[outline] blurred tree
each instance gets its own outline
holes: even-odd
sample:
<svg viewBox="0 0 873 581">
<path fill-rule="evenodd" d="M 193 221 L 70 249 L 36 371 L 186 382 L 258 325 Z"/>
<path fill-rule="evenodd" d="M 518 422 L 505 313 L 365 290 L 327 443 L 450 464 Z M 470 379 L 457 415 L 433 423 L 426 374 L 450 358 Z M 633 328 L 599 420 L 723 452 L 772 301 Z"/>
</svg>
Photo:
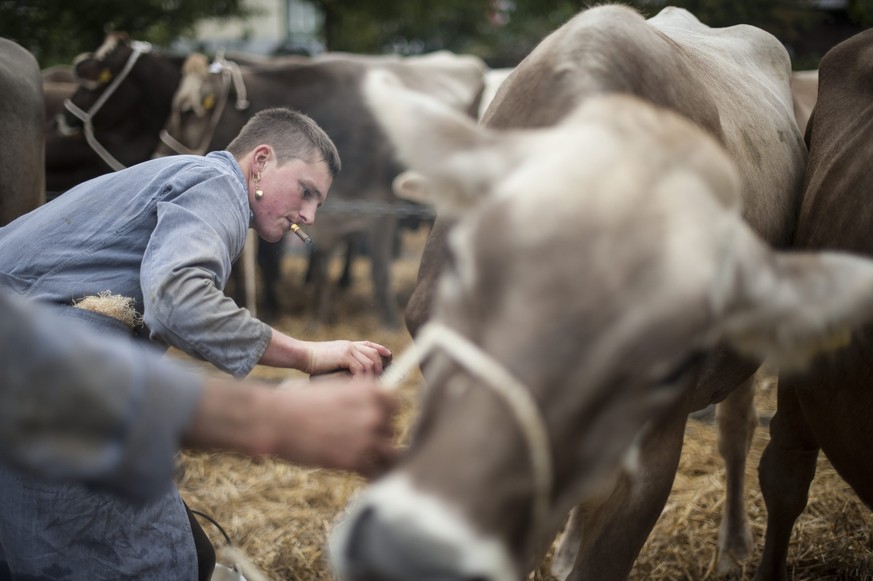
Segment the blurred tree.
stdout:
<svg viewBox="0 0 873 581">
<path fill-rule="evenodd" d="M 480 55 L 492 67 L 515 66 L 543 38 L 582 9 L 601 2 L 594 0 L 393 0 L 310 0 L 324 13 L 324 45 L 331 51 L 413 54 L 443 49 Z M 135 2 L 120 2 L 116 0 L 77 0 L 71 3 L 52 0 L 0 0 L 0 35 L 16 40 L 34 53 L 43 67 L 59 63 L 69 63 L 75 55 L 98 47 L 108 30 L 126 30 L 132 37 L 165 46 L 184 33 L 190 33 L 198 20 L 210 17 L 220 18 L 243 17 L 252 14 L 245 0 L 139 0 Z M 619 0 L 638 8 L 647 16 L 653 16 L 667 3 L 687 8 L 706 24 L 716 27 L 745 23 L 760 27 L 774 34 L 790 48 L 805 49 L 804 37 L 834 14 L 811 9 L 812 0 Z M 850 31 L 873 24 L 873 0 L 848 0 L 848 10 L 840 12 Z M 814 67 L 821 54 L 815 54 L 810 61 Z"/>
<path fill-rule="evenodd" d="M 325 43 L 329 50 L 368 53 L 397 52 L 409 54 L 442 49 L 458 50 L 480 35 L 491 5 L 491 0 L 370 0 L 364 3 L 357 0 L 312 0 L 314 4 L 322 10 L 325 17 L 324 32 Z"/>
<path fill-rule="evenodd" d="M 850 0 L 848 12 L 852 20 L 864 26 L 873 26 L 873 0 Z"/>
<path fill-rule="evenodd" d="M 478 54 L 492 67 L 514 66 L 543 38 L 578 12 L 599 2 L 595 0 L 461 0 L 371 0 L 365 3 L 353 0 L 312 0 L 325 13 L 325 36 L 327 49 L 367 53 L 398 52 L 406 54 L 441 49 Z M 830 16 L 814 8 L 809 0 L 620 0 L 626 4 L 635 6 L 648 18 L 668 4 L 686 8 L 706 24 L 715 27 L 750 24 L 771 32 L 790 49 Z M 873 22 L 873 0 L 849 0 L 849 14 L 856 23 Z"/>
<path fill-rule="evenodd" d="M 44 68 L 53 64 L 70 63 L 77 54 L 93 50 L 101 44 L 107 32 L 114 30 L 126 31 L 134 38 L 165 46 L 182 33 L 190 31 L 198 20 L 209 17 L 224 18 L 247 15 L 243 0 L 138 0 L 134 2 L 119 2 L 115 0 L 77 0 L 73 2 L 59 2 L 55 0 L 0 0 L 0 36 L 14 40 L 32 52 Z"/>
</svg>

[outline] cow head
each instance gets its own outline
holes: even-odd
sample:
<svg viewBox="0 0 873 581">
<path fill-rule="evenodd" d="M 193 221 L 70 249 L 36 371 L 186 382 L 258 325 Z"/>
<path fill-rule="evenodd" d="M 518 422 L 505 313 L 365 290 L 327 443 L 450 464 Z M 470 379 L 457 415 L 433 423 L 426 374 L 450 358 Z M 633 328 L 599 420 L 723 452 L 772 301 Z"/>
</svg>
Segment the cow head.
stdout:
<svg viewBox="0 0 873 581">
<path fill-rule="evenodd" d="M 119 76 L 133 53 L 131 42 L 127 34 L 122 32 L 115 32 L 108 35 L 101 46 L 93 53 L 84 53 L 74 58 L 73 73 L 78 87 L 69 100 L 76 107 L 82 111 L 87 112 L 92 109 L 107 89 Z M 107 124 L 122 122 L 127 111 L 120 111 L 108 107 L 105 114 Z M 65 124 L 69 127 L 81 127 L 83 120 L 68 107 L 65 113 Z"/>
<path fill-rule="evenodd" d="M 383 75 L 371 75 L 365 87 L 371 107 L 408 165 L 428 179 L 439 211 L 459 217 L 450 239 L 451 260 L 440 281 L 431 324 L 450 331 L 427 352 L 427 389 L 410 448 L 396 470 L 364 491 L 333 531 L 330 550 L 336 573 L 343 579 L 517 580 L 554 534 L 571 506 L 602 493 L 624 469 L 640 434 L 671 405 L 694 379 L 704 353 L 722 343 L 757 357 L 774 356 L 777 362 L 797 363 L 833 331 L 873 315 L 873 263 L 836 254 L 780 254 L 763 244 L 739 216 L 739 176 L 720 145 L 684 119 L 628 96 L 592 98 L 554 128 L 526 131 L 491 132 L 423 97 L 406 92 Z"/>
<path fill-rule="evenodd" d="M 83 172 L 91 177 L 149 159 L 157 144 L 160 130 L 163 126 L 169 113 L 171 99 L 180 78 L 180 64 L 175 57 L 167 57 L 153 53 L 149 44 L 130 40 L 125 33 L 111 33 L 96 53 L 77 56 L 74 71 L 78 87 L 64 103 L 66 110 L 63 123 L 58 124 L 61 138 L 71 136 L 70 128 L 84 127 L 84 136 L 75 143 L 62 140 L 52 148 L 47 148 L 47 174 L 61 173 L 72 163 L 82 167 Z M 84 156 L 89 160 L 72 162 L 70 158 L 74 153 L 78 161 L 82 147 L 90 148 L 92 154 Z"/>
<path fill-rule="evenodd" d="M 166 125 L 161 133 L 162 144 L 155 150 L 154 157 L 159 157 L 176 153 L 187 153 L 204 154 L 208 151 L 213 131 L 219 121 L 231 87 L 231 66 L 236 66 L 220 57 L 211 67 L 205 55 L 195 53 L 189 56 L 183 66 L 183 75 L 178 88 L 173 97 L 171 112 Z M 241 75 L 236 68 L 237 75 L 241 82 Z"/>
</svg>

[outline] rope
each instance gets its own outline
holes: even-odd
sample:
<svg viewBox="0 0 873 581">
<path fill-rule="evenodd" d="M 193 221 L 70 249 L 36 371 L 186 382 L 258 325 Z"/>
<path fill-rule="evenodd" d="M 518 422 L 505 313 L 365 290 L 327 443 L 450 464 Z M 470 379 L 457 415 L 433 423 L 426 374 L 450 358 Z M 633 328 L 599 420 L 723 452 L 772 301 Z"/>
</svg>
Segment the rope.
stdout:
<svg viewBox="0 0 873 581">
<path fill-rule="evenodd" d="M 189 507 L 190 512 L 207 520 L 217 528 L 224 538 L 228 546 L 233 546 L 233 543 L 230 538 L 228 534 L 222 526 L 214 519 L 210 516 L 203 512 L 192 509 Z"/>
<path fill-rule="evenodd" d="M 382 384 L 388 389 L 394 390 L 423 359 L 436 348 L 442 349 L 481 381 L 483 386 L 487 387 L 502 398 L 512 412 L 528 446 L 534 481 L 533 520 L 533 532 L 542 531 L 548 517 L 549 501 L 553 483 L 553 471 L 548 432 L 537 405 L 526 385 L 519 381 L 501 364 L 464 336 L 443 324 L 433 321 L 421 327 L 414 343 L 401 354 L 383 373 L 380 378 Z"/>
</svg>

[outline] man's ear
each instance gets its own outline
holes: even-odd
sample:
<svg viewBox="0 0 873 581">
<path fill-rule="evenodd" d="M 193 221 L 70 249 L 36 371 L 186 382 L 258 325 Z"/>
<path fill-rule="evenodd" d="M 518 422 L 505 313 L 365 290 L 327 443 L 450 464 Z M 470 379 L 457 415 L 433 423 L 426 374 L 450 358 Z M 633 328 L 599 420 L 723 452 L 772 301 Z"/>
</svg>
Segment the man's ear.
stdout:
<svg viewBox="0 0 873 581">
<path fill-rule="evenodd" d="M 272 147 L 266 144 L 263 144 L 256 146 L 252 153 L 252 157 L 254 165 L 254 169 L 261 172 L 264 171 L 266 165 L 270 159 L 274 157 L 274 153 Z"/>
</svg>

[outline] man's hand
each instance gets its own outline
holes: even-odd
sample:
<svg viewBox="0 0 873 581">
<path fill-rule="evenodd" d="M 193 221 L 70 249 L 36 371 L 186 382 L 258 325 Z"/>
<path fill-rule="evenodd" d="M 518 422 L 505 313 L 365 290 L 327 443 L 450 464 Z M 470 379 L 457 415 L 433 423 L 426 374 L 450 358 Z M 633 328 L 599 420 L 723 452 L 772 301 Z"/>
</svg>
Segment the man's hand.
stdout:
<svg viewBox="0 0 873 581">
<path fill-rule="evenodd" d="M 346 369 L 353 375 L 377 375 L 381 373 L 385 364 L 390 361 L 392 354 L 389 349 L 379 344 L 368 341 L 351 341 L 339 340 L 337 341 L 311 342 L 304 342 L 305 346 L 309 351 L 309 363 L 301 370 L 311 375 L 317 375 Z"/>
<path fill-rule="evenodd" d="M 277 437 L 274 446 L 274 455 L 299 464 L 355 471 L 369 478 L 378 477 L 394 464 L 397 453 L 393 440 L 395 435 L 393 421 L 398 408 L 398 403 L 393 393 L 386 390 L 374 379 L 364 378 L 324 378 L 316 386 L 305 384 L 299 386 L 279 388 L 277 392 L 281 397 L 274 402 L 276 413 L 274 431 Z"/>
<path fill-rule="evenodd" d="M 352 341 L 346 340 L 324 341 L 305 341 L 293 338 L 273 328 L 270 340 L 258 363 L 262 365 L 297 369 L 311 375 L 316 375 L 346 370 L 352 375 L 379 375 L 385 366 L 391 360 L 392 354 L 389 348 L 370 341 Z"/>
</svg>

